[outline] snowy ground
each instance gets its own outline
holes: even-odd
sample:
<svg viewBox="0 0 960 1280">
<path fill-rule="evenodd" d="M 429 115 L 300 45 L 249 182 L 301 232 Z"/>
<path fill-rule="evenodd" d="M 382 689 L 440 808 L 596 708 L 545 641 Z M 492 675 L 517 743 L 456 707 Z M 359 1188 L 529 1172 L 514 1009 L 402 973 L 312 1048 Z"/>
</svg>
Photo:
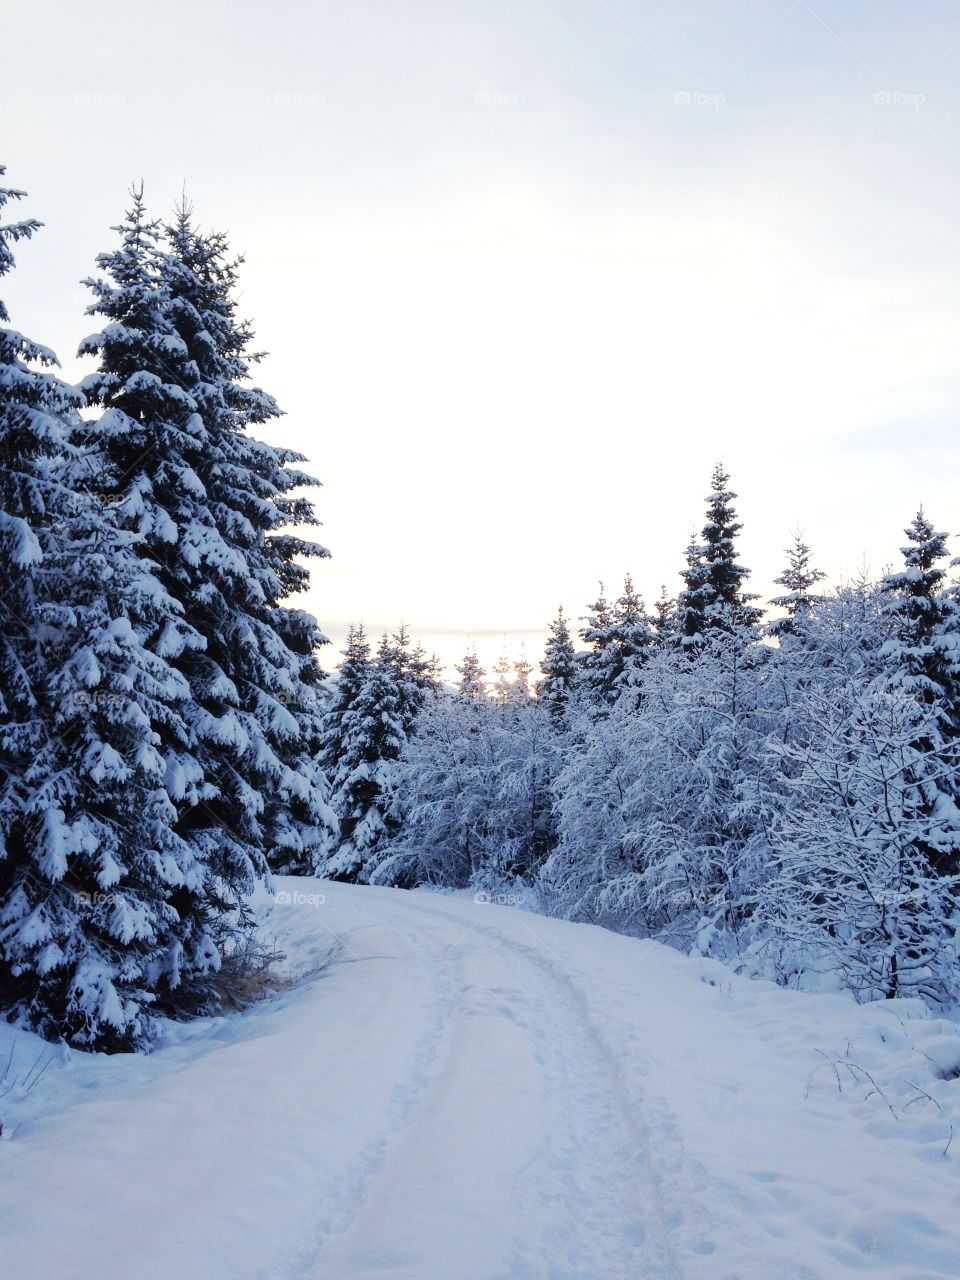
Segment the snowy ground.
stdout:
<svg viewBox="0 0 960 1280">
<path fill-rule="evenodd" d="M 955 1279 L 960 1266 L 960 1030 L 908 1002 L 859 1008 L 842 997 L 784 992 L 659 946 L 466 898 L 288 880 L 277 883 L 287 900 L 263 908 L 299 984 L 247 1014 L 171 1029 L 167 1045 L 149 1057 L 96 1058 L 48 1049 L 33 1037 L 0 1028 L 0 1073 L 14 1050 L 0 1099 L 0 1268 L 14 1280 L 442 1280 L 606 1280 L 683 1277 L 711 1280 Z M 338 959 L 315 972 L 339 938 Z M 29 1068 L 49 1066 L 32 1088 Z"/>
</svg>

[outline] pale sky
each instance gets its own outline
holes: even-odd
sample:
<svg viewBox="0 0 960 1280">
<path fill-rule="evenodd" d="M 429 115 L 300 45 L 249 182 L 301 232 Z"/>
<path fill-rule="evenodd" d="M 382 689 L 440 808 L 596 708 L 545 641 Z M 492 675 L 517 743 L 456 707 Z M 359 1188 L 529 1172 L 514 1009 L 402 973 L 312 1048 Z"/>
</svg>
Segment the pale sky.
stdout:
<svg viewBox="0 0 960 1280">
<path fill-rule="evenodd" d="M 487 666 L 525 641 L 534 660 L 559 601 L 577 618 L 605 579 L 614 595 L 627 568 L 651 602 L 665 581 L 672 594 L 717 456 L 733 473 L 753 588 L 766 599 L 798 521 L 831 579 L 896 561 L 904 527 L 921 501 L 941 528 L 960 530 L 957 494 L 960 310 L 957 210 L 960 206 L 960 9 L 945 0 L 744 0 L 553 0 L 201 1 L 148 4 L 51 1 L 6 12 L 0 62 L 0 160 L 47 228 L 22 251 L 4 288 L 14 325 L 58 350 L 67 376 L 80 376 L 76 344 L 92 327 L 80 281 L 113 238 L 131 180 L 143 178 L 152 212 L 165 216 L 185 184 L 201 224 L 227 229 L 246 257 L 242 301 L 269 356 L 259 378 L 288 413 L 271 439 L 301 449 L 324 486 L 316 498 L 332 560 L 316 566 L 308 603 L 337 647 L 351 618 L 376 631 L 401 621 L 452 664 L 472 637 Z"/>
</svg>

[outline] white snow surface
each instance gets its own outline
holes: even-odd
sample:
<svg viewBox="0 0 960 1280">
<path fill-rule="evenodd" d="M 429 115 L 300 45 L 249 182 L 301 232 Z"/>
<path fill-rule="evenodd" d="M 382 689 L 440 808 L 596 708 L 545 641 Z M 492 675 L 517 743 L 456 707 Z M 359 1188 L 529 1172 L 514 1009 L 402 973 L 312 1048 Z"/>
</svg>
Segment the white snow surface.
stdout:
<svg viewBox="0 0 960 1280">
<path fill-rule="evenodd" d="M 279 939 L 293 986 L 246 1013 L 169 1027 L 163 1045 L 151 1055 L 93 1056 L 50 1047 L 27 1033 L 0 1027 L 0 1093 L 0 1271 L 10 1280 L 619 1280 L 835 1280 L 955 1280 L 960 1270 L 960 1100 L 960 1029 L 909 1000 L 860 1007 L 841 995 L 796 993 L 736 977 L 717 962 L 687 958 L 663 946 L 458 895 L 347 886 L 290 878 L 259 900 L 264 929 Z"/>
</svg>

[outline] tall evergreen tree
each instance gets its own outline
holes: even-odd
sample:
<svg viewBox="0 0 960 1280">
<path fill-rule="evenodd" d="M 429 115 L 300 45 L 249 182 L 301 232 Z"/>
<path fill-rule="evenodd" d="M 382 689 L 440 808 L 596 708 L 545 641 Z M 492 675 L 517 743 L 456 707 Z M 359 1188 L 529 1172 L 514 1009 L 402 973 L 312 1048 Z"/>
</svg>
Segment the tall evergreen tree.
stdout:
<svg viewBox="0 0 960 1280">
<path fill-rule="evenodd" d="M 562 606 L 559 606 L 557 618 L 551 623 L 541 668 L 543 675 L 537 686 L 537 692 L 540 699 L 548 709 L 555 724 L 560 725 L 565 721 L 569 701 L 573 692 L 577 674 L 577 663 L 576 654 Z"/>
<path fill-rule="evenodd" d="M 108 324 L 81 344 L 81 353 L 98 356 L 99 368 L 82 383 L 89 400 L 103 411 L 87 433 L 88 460 L 94 460 L 102 499 L 116 502 L 125 526 L 136 533 L 143 563 L 182 608 L 182 624 L 150 636 L 151 647 L 184 674 L 190 689 L 190 724 L 199 777 L 178 795 L 180 830 L 215 874 L 222 905 L 242 898 L 272 858 L 287 862 L 294 854 L 309 862 L 307 846 L 322 837 L 322 798 L 306 763 L 316 743 L 317 708 L 310 694 L 320 680 L 313 649 L 322 639 L 312 617 L 284 606 L 285 598 L 305 585 L 306 571 L 294 557 L 324 551 L 287 533 L 289 524 L 316 522 L 308 501 L 291 493 L 312 480 L 287 466 L 300 456 L 255 442 L 244 429 L 279 415 L 272 397 L 246 384 L 252 360 L 250 327 L 237 320 L 233 295 L 237 264 L 229 259 L 224 237 L 196 235 L 185 211 L 168 231 L 165 252 L 157 224 L 147 221 L 140 190 L 121 230 L 120 248 L 97 259 L 104 277 L 88 282 L 96 298 L 90 309 Z"/>
<path fill-rule="evenodd" d="M 36 698 L 33 692 L 33 644 L 28 617 L 34 605 L 32 570 L 57 543 L 57 519 L 69 503 L 69 494 L 51 472 L 50 462 L 62 453 L 69 430 L 69 418 L 82 400 L 48 371 L 58 363 L 53 352 L 5 325 L 10 319 L 6 304 L 0 299 L 0 428 L 0 694 L 0 714 L 6 724 L 0 766 L 4 786 L 12 787 L 38 745 L 40 726 L 35 717 Z M 35 218 L 0 225 L 0 279 L 15 266 L 13 245 L 30 238 L 41 225 Z M 25 196 L 22 191 L 0 187 L 0 208 Z"/>
<path fill-rule="evenodd" d="M 687 646 L 696 644 L 711 627 L 729 631 L 739 628 L 752 628 L 760 621 L 761 611 L 751 603 L 756 597 L 744 591 L 744 584 L 750 573 L 737 559 L 735 540 L 742 527 L 737 520 L 733 502 L 737 495 L 728 489 L 729 476 L 719 462 L 713 470 L 701 543 L 693 539 L 687 550 L 687 568 L 683 574 L 685 588 L 678 599 L 678 610 L 681 620 L 683 640 Z"/>
<path fill-rule="evenodd" d="M 331 806 L 340 821 L 340 844 L 327 863 L 326 874 L 340 880 L 355 881 L 366 877 L 379 849 L 396 829 L 390 815 L 396 764 L 407 738 L 400 706 L 400 696 L 389 638 L 384 634 L 374 661 L 367 661 L 363 641 L 357 647 L 360 660 L 355 674 L 363 673 L 349 704 L 345 705 L 341 717 L 341 751 L 331 782 Z"/>
<path fill-rule="evenodd" d="M 946 574 L 943 562 L 948 557 L 947 534 L 937 531 L 921 509 L 905 531 L 909 543 L 901 549 L 904 559 L 904 570 L 886 574 L 880 586 L 886 598 L 886 610 L 894 622 L 895 635 L 886 645 L 885 652 L 895 659 L 901 682 L 920 702 L 943 713 L 948 723 L 960 697 L 951 659 L 953 646 L 945 642 L 945 631 L 956 637 L 957 614 L 951 597 L 945 592 Z"/>
<path fill-rule="evenodd" d="M 631 577 L 628 573 L 625 577 L 622 595 L 618 598 L 614 610 L 613 640 L 616 647 L 616 674 L 614 678 L 614 686 L 617 691 L 636 686 L 639 682 L 640 670 L 650 654 L 656 638 L 651 620 L 647 614 L 643 600 L 635 588 Z"/>
<path fill-rule="evenodd" d="M 582 658 L 584 687 L 595 702 L 601 705 L 612 703 L 624 689 L 637 683 L 639 670 L 648 655 L 655 638 L 651 622 L 629 574 L 625 577 L 622 595 L 612 604 L 606 600 L 602 585 L 599 599 L 595 602 L 580 635 L 591 647 Z"/>
<path fill-rule="evenodd" d="M 401 626 L 382 650 L 383 656 L 390 666 L 396 687 L 398 700 L 398 709 L 406 734 L 410 733 L 429 695 L 436 692 L 439 684 L 439 672 L 437 659 L 428 657 L 421 644 L 411 649 L 409 633 L 405 625 Z"/>
<path fill-rule="evenodd" d="M 318 851 L 313 870 L 319 874 L 328 874 L 335 866 L 344 837 L 342 819 L 350 800 L 339 771 L 347 754 L 348 723 L 347 717 L 368 677 L 371 665 L 371 651 L 363 626 L 350 624 L 346 644 L 330 698 L 322 715 L 317 764 L 326 784 L 332 821 L 331 837 L 327 849 Z M 341 786 L 334 787 L 334 779 L 339 779 Z"/>
<path fill-rule="evenodd" d="M 249 770 L 252 785 L 262 781 L 264 808 L 260 824 L 269 863 L 287 869 L 310 867 L 328 842 L 329 816 L 312 762 L 318 743 L 320 670 L 315 653 L 326 641 L 314 617 L 286 602 L 309 585 L 309 571 L 302 560 L 329 555 L 325 548 L 290 532 L 291 527 L 318 524 L 312 504 L 300 491 L 318 482 L 296 469 L 304 455 L 253 439 L 248 432 L 282 415 L 274 399 L 249 381 L 263 354 L 254 349 L 251 325 L 238 317 L 235 294 L 242 257 L 232 258 L 225 235 L 196 232 L 189 207 L 181 205 L 174 224 L 166 228 L 165 253 L 160 259 L 160 274 L 167 286 L 176 327 L 198 372 L 192 388 L 211 444 L 200 475 L 213 525 L 203 529 L 202 584 L 192 584 L 188 612 L 196 611 L 197 627 L 208 641 L 201 660 L 206 688 L 226 677 L 238 692 L 238 708 L 261 768 Z"/>
<path fill-rule="evenodd" d="M 921 509 L 905 531 L 909 542 L 903 548 L 904 570 L 886 575 L 880 586 L 895 633 L 882 650 L 891 667 L 891 680 L 927 714 L 925 722 L 932 729 L 910 744 L 918 762 L 914 766 L 912 804 L 925 832 L 924 852 L 937 871 L 952 875 L 960 873 L 960 784 L 957 773 L 960 763 L 960 673 L 957 668 L 957 654 L 960 649 L 960 615 L 951 596 L 944 591 L 947 534 L 937 531 Z"/>
<path fill-rule="evenodd" d="M 337 669 L 335 682 L 330 700 L 323 714 L 321 744 L 318 756 L 321 766 L 331 774 L 336 768 L 343 751 L 343 717 L 346 710 L 352 705 L 367 677 L 370 666 L 370 647 L 362 624 L 350 624 L 342 661 Z"/>
<path fill-rule="evenodd" d="M 8 545 L 0 561 L 0 728 L 0 1007 L 46 1034 L 87 1047 L 128 1048 L 142 1044 L 151 1034 L 151 1005 L 175 1013 L 210 1002 L 209 976 L 219 962 L 202 911 L 182 917 L 175 904 L 178 895 L 193 894 L 204 900 L 204 869 L 173 828 L 176 816 L 166 778 L 174 764 L 185 777 L 191 771 L 181 710 L 188 688 L 162 657 L 143 649 L 143 633 L 172 625 L 178 608 L 130 551 L 131 538 L 116 529 L 113 509 L 66 488 L 79 397 L 41 368 L 56 363 L 53 354 L 7 329 L 0 336 L 0 526 Z M 0 275 L 13 264 L 9 244 L 32 233 L 36 222 L 0 229 Z M 159 753 L 162 733 L 169 744 L 167 760 Z"/>
<path fill-rule="evenodd" d="M 599 700 L 599 690 L 607 687 L 609 683 L 607 672 L 611 654 L 611 637 L 613 626 L 613 611 L 606 595 L 604 582 L 600 582 L 597 600 L 588 606 L 589 613 L 581 618 L 583 625 L 579 632 L 581 640 L 588 646 L 578 657 L 583 673 L 583 687 Z"/>
<path fill-rule="evenodd" d="M 707 626 L 707 615 L 713 595 L 709 580 L 709 569 L 703 544 L 698 541 L 696 533 L 692 532 L 685 553 L 686 568 L 681 575 L 685 587 L 679 594 L 676 601 L 677 635 L 681 645 L 689 651 L 705 633 Z"/>
</svg>

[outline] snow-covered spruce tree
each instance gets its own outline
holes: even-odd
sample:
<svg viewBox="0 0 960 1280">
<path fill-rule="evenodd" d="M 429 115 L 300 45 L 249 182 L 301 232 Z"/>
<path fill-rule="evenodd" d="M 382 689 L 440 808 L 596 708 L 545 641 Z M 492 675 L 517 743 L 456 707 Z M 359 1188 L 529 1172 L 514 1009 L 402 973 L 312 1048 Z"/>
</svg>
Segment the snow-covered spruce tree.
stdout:
<svg viewBox="0 0 960 1280">
<path fill-rule="evenodd" d="M 104 276 L 88 282 L 96 298 L 89 311 L 107 319 L 104 328 L 81 343 L 81 353 L 97 356 L 100 367 L 81 384 L 102 415 L 83 435 L 101 499 L 116 503 L 124 526 L 136 534 L 142 562 L 183 609 L 183 623 L 147 638 L 150 647 L 183 674 L 190 688 L 189 723 L 199 776 L 171 785 L 180 813 L 177 829 L 211 871 L 209 886 L 220 909 L 238 903 L 267 868 L 267 859 L 309 861 L 309 846 L 324 839 L 322 797 L 309 768 L 316 718 L 307 693 L 319 678 L 312 650 L 320 636 L 310 616 L 284 606 L 285 597 L 306 585 L 306 571 L 293 557 L 323 552 L 286 532 L 288 525 L 314 520 L 309 502 L 290 493 L 310 480 L 287 467 L 300 456 L 255 442 L 244 429 L 278 416 L 273 399 L 246 384 L 251 360 L 249 327 L 237 320 L 232 296 L 236 270 L 221 236 L 200 237 L 184 214 L 168 233 L 167 252 L 160 243 L 158 227 L 146 219 L 141 192 L 134 192 L 133 206 L 120 229 L 121 246 L 97 259 Z"/>
<path fill-rule="evenodd" d="M 342 661 L 338 666 L 331 696 L 322 716 L 320 745 L 318 751 L 318 761 L 323 771 L 331 777 L 336 771 L 344 749 L 344 714 L 353 704 L 368 675 L 371 661 L 369 644 L 362 624 L 357 625 L 350 623 Z"/>
<path fill-rule="evenodd" d="M 611 604 L 606 598 L 604 582 L 600 582 L 597 600 L 588 606 L 589 613 L 580 619 L 584 625 L 580 628 L 579 637 L 588 647 L 577 656 L 582 670 L 580 684 L 585 696 L 596 702 L 603 701 L 602 691 L 612 686 L 612 679 L 608 673 L 614 657 L 612 642 L 613 614 Z"/>
<path fill-rule="evenodd" d="M 151 1009 L 179 1015 L 212 1010 L 217 1005 L 212 980 L 221 963 L 213 938 L 214 914 L 208 903 L 208 873 L 191 844 L 176 832 L 177 811 L 165 782 L 178 769 L 187 776 L 193 768 L 183 714 L 189 696 L 185 680 L 166 661 L 142 645 L 143 635 L 166 625 L 177 609 L 156 579 L 147 574 L 124 536 L 109 526 L 110 511 L 81 508 L 65 520 L 63 551 L 45 556 L 37 571 L 36 642 L 48 674 L 39 710 L 47 730 L 44 745 L 24 774 L 25 802 L 19 844 L 32 858 L 16 867 L 4 888 L 0 927 L 20 1009 L 41 1033 L 86 1047 L 111 1050 L 140 1047 L 152 1037 Z"/>
<path fill-rule="evenodd" d="M 801 740 L 810 727 L 804 724 L 802 713 L 802 691 L 812 684 L 820 684 L 823 679 L 824 654 L 818 648 L 823 637 L 825 616 L 833 614 L 835 602 L 811 591 L 825 576 L 822 571 L 812 566 L 810 550 L 798 530 L 788 551 L 788 566 L 776 581 L 787 591 L 770 602 L 786 612 L 763 627 L 764 634 L 777 640 L 776 648 L 765 652 L 769 668 L 766 689 L 769 710 L 776 726 L 771 746 Z M 774 808 L 790 802 L 789 777 L 792 766 L 785 756 L 774 762 L 773 775 L 786 785 L 771 802 Z"/>
<path fill-rule="evenodd" d="M 182 894 L 175 903 L 180 914 L 204 917 L 249 889 L 265 864 L 249 819 L 250 797 L 240 799 L 226 824 L 207 806 L 220 799 L 216 771 L 207 753 L 211 733 L 197 722 L 210 713 L 203 690 L 191 687 L 191 660 L 206 647 L 206 639 L 186 610 L 184 585 L 194 573 L 188 561 L 200 559 L 195 547 L 202 545 L 206 498 L 199 475 L 209 442 L 196 400 L 187 388 L 199 381 L 185 342 L 175 330 L 168 291 L 160 278 L 159 225 L 147 221 L 141 193 L 134 191 L 132 206 L 119 230 L 121 247 L 97 260 L 107 277 L 87 282 L 97 298 L 89 310 L 108 319 L 104 329 L 81 342 L 80 353 L 99 356 L 99 368 L 82 383 L 89 402 L 102 408 L 101 416 L 74 435 L 81 456 L 75 468 L 76 484 L 88 483 L 98 500 L 115 509 L 119 525 L 135 534 L 141 563 L 180 604 L 180 614 L 143 638 L 151 651 L 170 662 L 184 677 L 192 693 L 188 710 L 192 758 L 187 766 L 165 735 L 160 747 L 168 763 L 167 787 L 179 810 L 179 828 L 209 871 L 203 892 L 189 900 Z M 239 756 L 242 747 L 238 724 L 227 719 L 218 729 L 223 747 Z M 150 619 L 130 618 L 139 632 L 146 632 Z"/>
<path fill-rule="evenodd" d="M 487 693 L 485 681 L 486 672 L 482 667 L 475 650 L 470 650 L 465 655 L 462 664 L 455 667 L 460 677 L 458 684 L 458 692 L 462 695 L 474 698 L 485 698 Z"/>
<path fill-rule="evenodd" d="M 946 590 L 947 534 L 937 531 L 921 509 L 906 530 L 908 544 L 902 548 L 905 569 L 886 574 L 880 585 L 884 610 L 892 620 L 894 633 L 883 648 L 884 656 L 892 660 L 904 689 L 934 711 L 945 725 L 954 725 L 960 701 L 960 683 L 957 678 L 956 661 L 960 624 L 954 600 Z"/>
<path fill-rule="evenodd" d="M 673 634 L 682 646 L 691 651 L 706 630 L 707 609 L 712 595 L 709 585 L 709 572 L 705 557 L 705 550 L 694 531 L 685 550 L 686 569 L 680 574 L 685 585 L 676 600 L 676 626 Z"/>
<path fill-rule="evenodd" d="M 430 695 L 435 693 L 439 684 L 439 670 L 437 658 L 428 656 L 420 644 L 411 650 L 409 632 L 404 624 L 382 649 L 382 655 L 390 666 L 396 687 L 398 699 L 398 709 L 404 729 L 405 735 L 410 733 L 419 714 Z"/>
<path fill-rule="evenodd" d="M 713 470 L 701 543 L 693 538 L 687 549 L 687 567 L 683 574 L 685 587 L 678 598 L 677 606 L 683 645 L 693 648 L 711 628 L 729 629 L 756 626 L 762 612 L 751 603 L 756 597 L 743 591 L 749 572 L 737 559 L 735 540 L 742 527 L 737 520 L 733 502 L 737 495 L 728 489 L 729 476 L 719 462 Z"/>
<path fill-rule="evenodd" d="M 618 672 L 615 677 L 614 686 L 618 693 L 639 684 L 642 666 L 649 657 L 656 638 L 651 619 L 646 612 L 643 600 L 635 589 L 631 576 L 627 574 L 624 580 L 623 592 L 614 606 L 613 638 L 616 647 Z"/>
<path fill-rule="evenodd" d="M 557 617 L 551 624 L 541 667 L 542 677 L 537 686 L 537 696 L 548 710 L 556 726 L 561 727 L 566 719 L 568 705 L 575 686 L 577 674 L 577 659 L 567 622 L 560 605 Z"/>
<path fill-rule="evenodd" d="M 813 591 L 817 584 L 825 578 L 825 573 L 811 564 L 811 548 L 804 542 L 802 530 L 798 530 L 793 536 L 793 542 L 786 552 L 788 559 L 786 568 L 775 581 L 777 585 L 784 587 L 785 592 L 769 601 L 773 606 L 785 610 L 784 615 L 770 622 L 766 628 L 767 633 L 779 639 L 803 630 L 809 610 L 817 605 L 820 599 Z"/>
<path fill-rule="evenodd" d="M 622 595 L 611 605 L 605 600 L 602 584 L 599 600 L 591 607 L 592 612 L 580 634 L 590 648 L 582 657 L 584 692 L 601 707 L 612 704 L 623 690 L 638 683 L 640 671 L 656 639 L 651 622 L 629 574 L 625 577 Z"/>
<path fill-rule="evenodd" d="M 52 354 L 6 329 L 0 335 L 0 524 L 10 541 L 3 558 L 0 638 L 3 672 L 0 712 L 0 1003 L 7 1017 L 21 1017 L 44 1035 L 103 1050 L 136 1047 L 150 1037 L 150 1006 L 158 999 L 180 1009 L 204 1003 L 207 979 L 219 960 L 201 918 L 182 919 L 170 901 L 175 893 L 200 891 L 204 876 L 190 849 L 173 831 L 176 813 L 164 786 L 165 762 L 157 750 L 162 727 L 176 756 L 187 736 L 178 710 L 187 688 L 162 659 L 145 651 L 130 616 L 167 626 L 177 609 L 156 581 L 144 574 L 125 537 L 114 528 L 111 510 L 69 492 L 62 481 L 79 398 L 40 367 L 56 363 Z M 12 265 L 9 243 L 31 233 L 36 223 L 0 230 L 0 275 Z"/>
<path fill-rule="evenodd" d="M 684 591 L 678 599 L 674 624 L 665 598 L 660 635 L 645 617 L 628 580 L 622 600 L 612 608 L 602 598 L 589 621 L 593 651 L 587 667 L 614 678 L 601 679 L 619 712 L 610 726 L 585 722 L 575 734 L 576 751 L 557 781 L 558 846 L 545 867 L 544 890 L 566 914 L 583 911 L 630 928 L 650 930 L 704 950 L 725 952 L 735 947 L 758 890 L 764 848 L 765 758 L 759 749 L 768 729 L 756 625 L 759 615 L 742 588 L 748 572 L 736 560 L 735 539 L 739 529 L 725 472 L 715 468 L 702 541 L 690 540 Z M 617 628 L 618 614 L 632 622 L 627 644 Z M 626 672 L 619 661 L 627 649 Z"/>
<path fill-rule="evenodd" d="M 740 933 L 753 908 L 764 858 L 765 758 L 760 748 L 770 730 L 756 625 L 760 614 L 742 588 L 748 572 L 736 561 L 735 538 L 739 528 L 725 471 L 715 468 L 702 542 L 690 542 L 685 588 L 677 603 L 679 645 L 655 645 L 643 664 L 636 689 L 621 693 L 636 710 L 637 720 L 628 737 L 633 779 L 620 808 L 628 815 L 626 832 L 617 836 L 617 858 L 629 855 L 628 865 L 602 888 L 602 906 L 634 927 L 643 927 L 701 949 L 726 953 L 737 946 Z"/>
<path fill-rule="evenodd" d="M 368 676 L 371 664 L 370 649 L 363 626 L 350 623 L 346 644 L 330 695 L 321 717 L 315 765 L 327 804 L 329 833 L 327 841 L 314 851 L 312 873 L 325 876 L 336 861 L 343 838 L 340 807 L 346 798 L 345 794 L 334 795 L 334 783 L 344 758 L 347 732 L 345 715 L 355 702 Z"/>
<path fill-rule="evenodd" d="M 0 924 L 3 962 L 0 971 L 0 1000 L 7 1015 L 35 1002 L 39 977 L 23 924 L 41 904 L 31 902 L 23 887 L 37 883 L 34 869 L 45 858 L 43 826 L 29 812 L 32 797 L 28 770 L 45 751 L 52 731 L 44 716 L 49 675 L 37 645 L 38 569 L 45 555 L 60 558 L 63 541 L 62 519 L 70 506 L 70 495 L 51 474 L 51 463 L 62 451 L 79 398 L 48 371 L 58 363 L 53 352 L 6 326 L 10 318 L 5 303 L 0 299 L 0 466 Z M 13 246 L 30 238 L 41 225 L 35 218 L 0 224 L 0 279 L 15 266 Z M 0 186 L 0 210 L 27 193 Z M 52 928 L 40 915 L 38 934 L 43 941 Z M 59 876 L 55 866 L 46 884 L 38 883 L 42 895 Z M 55 913 L 69 920 L 70 904 L 66 901 Z"/>
<path fill-rule="evenodd" d="M 431 697 L 436 695 L 440 688 L 442 677 L 442 668 L 437 654 L 427 654 L 420 642 L 412 651 L 408 671 L 416 692 L 414 703 L 414 712 L 411 722 L 411 729 L 416 720 L 416 717 Z"/>
<path fill-rule="evenodd" d="M 930 714 L 931 730 L 911 744 L 924 768 L 914 776 L 916 819 L 922 823 L 931 842 L 922 848 L 933 869 L 944 875 L 960 874 L 960 782 L 957 771 L 960 742 L 960 612 L 952 596 L 944 591 L 946 573 L 942 563 L 948 555 L 946 534 L 937 531 L 921 509 L 906 531 L 908 542 L 903 548 L 904 570 L 886 575 L 881 585 L 885 607 L 895 631 L 881 652 L 891 667 L 890 680 Z"/>
<path fill-rule="evenodd" d="M 668 595 L 666 585 L 662 585 L 660 595 L 654 605 L 654 613 L 652 621 L 652 625 L 657 644 L 668 643 L 674 636 L 677 624 L 676 601 Z"/>
<path fill-rule="evenodd" d="M 13 792 L 42 740 L 42 726 L 36 715 L 34 638 L 29 618 L 33 607 L 33 570 L 47 552 L 59 545 L 57 522 L 71 500 L 68 492 L 51 474 L 50 462 L 63 452 L 69 429 L 68 419 L 82 400 L 48 371 L 58 363 L 53 352 L 5 325 L 10 319 L 6 305 L 0 302 L 0 390 L 0 659 L 0 712 L 4 726 L 0 772 L 5 799 L 0 821 L 14 814 Z M 32 236 L 41 224 L 33 218 L 0 225 L 0 279 L 14 267 L 13 245 Z M 26 193 L 0 187 L 0 210 Z"/>
<path fill-rule="evenodd" d="M 362 679 L 340 715 L 340 754 L 330 781 L 330 805 L 339 822 L 339 845 L 326 862 L 325 874 L 333 878 L 351 882 L 367 878 L 377 863 L 379 851 L 397 828 L 391 812 L 397 761 L 406 738 L 391 642 L 384 634 L 374 661 L 367 660 L 361 633 L 357 656 Z"/>
<path fill-rule="evenodd" d="M 260 825 L 268 862 L 279 870 L 311 869 L 329 847 L 332 830 L 331 816 L 314 762 L 319 740 L 319 690 L 323 678 L 315 655 L 326 639 L 312 615 L 285 602 L 309 586 L 308 557 L 326 558 L 328 550 L 293 533 L 293 527 L 318 524 L 311 501 L 300 491 L 318 483 L 295 467 L 304 455 L 254 439 L 248 432 L 282 416 L 274 398 L 250 383 L 252 367 L 263 358 L 254 348 L 251 324 L 238 318 L 235 294 L 242 257 L 232 258 L 223 233 L 201 235 L 193 227 L 189 208 L 181 206 L 174 224 L 166 229 L 166 252 L 160 259 L 161 276 L 168 288 L 175 325 L 200 376 L 191 391 L 197 401 L 211 447 L 200 473 L 215 531 L 203 530 L 196 568 L 205 581 L 192 584 L 187 614 L 195 613 L 207 647 L 195 660 L 206 691 L 226 677 L 237 691 L 236 711 L 252 746 L 246 762 L 250 783 L 261 787 L 264 804 Z"/>
</svg>

